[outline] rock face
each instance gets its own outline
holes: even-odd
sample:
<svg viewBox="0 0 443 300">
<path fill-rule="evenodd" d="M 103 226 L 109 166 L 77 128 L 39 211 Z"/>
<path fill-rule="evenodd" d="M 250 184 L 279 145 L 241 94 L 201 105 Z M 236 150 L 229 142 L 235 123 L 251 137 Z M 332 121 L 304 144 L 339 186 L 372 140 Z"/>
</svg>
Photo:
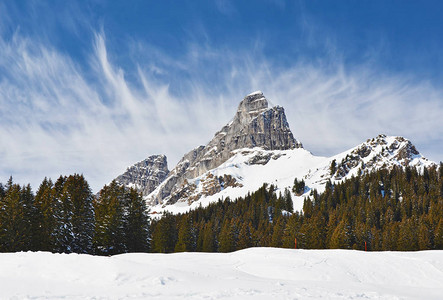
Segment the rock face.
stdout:
<svg viewBox="0 0 443 300">
<path fill-rule="evenodd" d="M 203 174 L 209 170 L 214 169 L 233 156 L 232 150 L 247 148 L 260 147 L 266 150 L 285 150 L 297 148 L 302 148 L 302 144 L 295 139 L 289 127 L 283 108 L 278 106 L 268 108 L 268 102 L 261 91 L 259 91 L 248 95 L 242 100 L 232 121 L 223 127 L 206 146 L 201 146 L 189 152 L 183 157 L 165 180 L 148 198 L 148 204 L 153 205 L 160 204 L 167 202 L 170 204 L 174 203 L 178 197 L 175 195 L 181 193 L 186 184 L 185 180 L 197 177 Z"/>
<path fill-rule="evenodd" d="M 326 165 L 307 175 L 305 178 L 317 183 L 324 183 L 329 180 L 333 182 L 346 179 L 353 175 L 355 176 L 364 172 L 369 172 L 380 169 L 390 169 L 394 166 L 406 166 L 415 167 L 419 169 L 425 166 L 435 165 L 435 163 L 430 161 L 421 155 L 409 140 L 400 136 L 388 136 L 381 134 L 374 138 L 370 139 L 365 142 L 345 152 L 330 158 Z"/>
<path fill-rule="evenodd" d="M 161 182 L 163 182 L 169 173 L 167 165 L 167 159 L 165 155 L 153 155 L 142 161 L 135 164 L 127 169 L 126 172 L 119 176 L 115 179 L 119 184 L 130 187 L 134 187 L 145 195 L 147 195 L 153 191 Z"/>
<path fill-rule="evenodd" d="M 395 165 L 399 165 L 403 166 L 414 165 L 413 160 L 420 155 L 413 144 L 408 140 L 403 137 L 388 137 L 384 134 L 380 134 L 376 138 L 370 139 L 358 146 L 338 163 L 335 174 L 331 174 L 333 179 L 339 180 L 347 176 L 350 170 L 360 166 L 362 171 L 369 171 L 383 167 L 385 168 L 389 168 Z M 426 159 L 420 157 L 419 162 Z"/>
</svg>

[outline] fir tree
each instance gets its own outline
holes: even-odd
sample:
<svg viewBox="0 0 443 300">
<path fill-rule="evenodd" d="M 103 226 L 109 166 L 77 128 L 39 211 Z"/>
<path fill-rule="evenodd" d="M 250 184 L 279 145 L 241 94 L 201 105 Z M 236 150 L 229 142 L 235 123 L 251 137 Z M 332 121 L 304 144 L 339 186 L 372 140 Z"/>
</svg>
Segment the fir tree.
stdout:
<svg viewBox="0 0 443 300">
<path fill-rule="evenodd" d="M 161 218 L 155 225 L 153 233 L 153 243 L 152 247 L 154 252 L 169 253 L 174 251 L 177 238 L 176 229 L 175 217 L 169 213 L 165 212 Z"/>
<path fill-rule="evenodd" d="M 225 221 L 220 232 L 220 244 L 219 248 L 220 252 L 231 252 L 236 250 L 237 246 L 237 228 L 235 224 L 234 223 L 234 219 L 229 220 L 225 218 Z"/>
<path fill-rule="evenodd" d="M 145 252 L 149 250 L 151 240 L 149 211 L 147 210 L 146 203 L 138 191 L 132 188 L 130 188 L 126 193 L 125 197 L 126 201 L 125 208 L 125 224 L 126 240 L 127 250 L 130 252 Z"/>
<path fill-rule="evenodd" d="M 195 236 L 194 236 L 192 220 L 188 216 L 184 216 L 181 221 L 179 225 L 178 236 L 178 240 L 175 246 L 175 252 L 190 252 L 195 251 Z"/>
<path fill-rule="evenodd" d="M 244 222 L 241 227 L 239 232 L 238 239 L 238 246 L 237 244 L 238 249 L 243 249 L 248 248 L 253 246 L 252 233 L 251 235 L 250 225 L 245 222 Z"/>
<path fill-rule="evenodd" d="M 125 199 L 125 189 L 117 185 L 116 181 L 112 181 L 110 185 L 105 187 L 100 191 L 99 196 L 94 202 L 95 222 L 95 232 L 93 241 L 95 252 L 98 254 L 110 255 L 127 252 L 125 233 Z"/>
<path fill-rule="evenodd" d="M 284 218 L 281 217 L 277 219 L 275 225 L 273 226 L 273 230 L 271 242 L 271 246 L 274 247 L 282 247 L 283 245 L 283 234 L 285 226 Z"/>
<path fill-rule="evenodd" d="M 291 194 L 289 190 L 290 189 L 285 188 L 284 194 L 285 208 L 287 211 L 292 213 L 294 210 L 293 206 L 293 202 Z"/>
<path fill-rule="evenodd" d="M 435 248 L 436 249 L 443 250 L 443 217 L 441 217 L 435 230 L 434 244 Z"/>
<path fill-rule="evenodd" d="M 215 252 L 216 250 L 216 242 L 215 235 L 213 229 L 212 223 L 210 220 L 209 222 L 205 224 L 202 234 L 203 235 L 202 250 L 204 252 Z"/>
<path fill-rule="evenodd" d="M 57 181 L 55 185 L 57 206 L 59 206 L 57 216 L 56 245 L 56 249 L 61 252 L 92 253 L 92 242 L 94 231 L 94 224 L 93 197 L 89 185 L 82 175 L 75 174 L 68 177 L 60 177 Z"/>
<path fill-rule="evenodd" d="M 18 184 L 13 183 L 12 177 L 10 177 L 4 191 L 4 196 L 0 198 L 0 251 L 5 252 L 25 251 L 30 250 L 31 244 L 31 229 L 32 207 L 33 197 L 30 186 L 21 188 Z"/>
<path fill-rule="evenodd" d="M 303 194 L 304 192 L 305 187 L 305 183 L 303 179 L 300 181 L 296 180 L 298 179 L 296 177 L 294 180 L 293 193 L 299 196 Z"/>
<path fill-rule="evenodd" d="M 55 202 L 55 195 L 53 191 L 53 184 L 50 179 L 44 178 L 36 194 L 34 203 L 35 217 L 32 228 L 33 228 L 33 245 L 32 249 L 36 251 L 53 251 L 55 242 L 54 238 L 56 227 L 55 210 L 57 206 Z"/>
</svg>

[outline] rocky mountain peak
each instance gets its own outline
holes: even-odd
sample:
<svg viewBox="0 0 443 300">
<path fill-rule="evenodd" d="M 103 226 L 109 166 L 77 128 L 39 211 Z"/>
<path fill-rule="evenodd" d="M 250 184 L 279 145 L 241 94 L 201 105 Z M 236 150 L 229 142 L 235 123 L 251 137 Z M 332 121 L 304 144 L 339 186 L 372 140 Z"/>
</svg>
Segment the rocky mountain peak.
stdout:
<svg viewBox="0 0 443 300">
<path fill-rule="evenodd" d="M 297 148 L 302 148 L 302 144 L 295 139 L 289 127 L 283 107 L 276 106 L 269 109 L 268 102 L 262 92 L 258 91 L 246 96 L 240 103 L 237 111 L 233 119 L 219 131 L 215 134 L 212 140 L 205 146 L 198 147 L 187 153 L 172 171 L 166 180 L 156 189 L 148 202 L 155 204 L 162 203 L 165 201 L 173 202 L 177 195 L 181 195 L 188 179 L 196 178 L 206 172 L 219 166 L 234 155 L 233 151 L 238 149 L 259 147 L 266 150 L 285 150 Z"/>
<path fill-rule="evenodd" d="M 141 192 L 146 195 L 150 193 L 168 176 L 169 172 L 167 164 L 167 159 L 165 155 L 153 155 L 144 160 L 137 163 L 127 168 L 125 172 L 116 178 L 117 183 L 129 187 L 133 187 Z"/>
<path fill-rule="evenodd" d="M 407 139 L 401 136 L 387 136 L 383 133 L 374 138 L 370 139 L 347 152 L 346 155 L 341 154 L 337 156 L 337 165 L 336 170 L 331 174 L 333 179 L 340 180 L 353 173 L 358 169 L 365 171 L 370 171 L 382 168 L 390 168 L 395 165 L 400 166 L 413 166 L 418 167 L 433 163 L 430 162 L 419 153 L 414 145 Z"/>
<path fill-rule="evenodd" d="M 256 117 L 262 112 L 268 109 L 268 101 L 260 90 L 255 92 L 250 94 L 245 97 L 240 103 L 237 111 L 236 118 L 241 124 L 246 124 L 255 117 Z"/>
</svg>

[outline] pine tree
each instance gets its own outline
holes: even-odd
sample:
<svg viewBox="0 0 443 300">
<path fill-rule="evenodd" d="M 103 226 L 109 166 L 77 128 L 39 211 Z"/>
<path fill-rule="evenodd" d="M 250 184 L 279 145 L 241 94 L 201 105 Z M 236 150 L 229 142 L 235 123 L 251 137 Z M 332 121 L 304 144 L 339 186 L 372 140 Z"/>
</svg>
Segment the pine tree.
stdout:
<svg viewBox="0 0 443 300">
<path fill-rule="evenodd" d="M 55 202 L 56 201 L 53 189 L 53 184 L 50 179 L 44 178 L 36 194 L 34 203 L 35 215 L 35 219 L 33 223 L 33 244 L 32 249 L 35 251 L 54 251 L 54 235 L 56 228 L 55 209 L 57 206 Z"/>
<path fill-rule="evenodd" d="M 191 219 L 186 215 L 187 216 L 182 217 L 182 219 L 179 225 L 178 236 L 178 240 L 176 245 L 175 246 L 175 252 L 190 252 L 195 251 L 194 242 L 193 228 Z"/>
<path fill-rule="evenodd" d="M 245 222 L 244 222 L 241 227 L 239 232 L 238 239 L 238 243 L 237 248 L 239 249 L 243 249 L 247 248 L 252 247 L 253 243 L 252 238 L 250 227 L 250 225 Z"/>
<path fill-rule="evenodd" d="M 341 221 L 340 221 L 333 233 L 331 237 L 330 243 L 329 247 L 333 249 L 347 249 L 351 248 L 349 236 L 347 230 L 347 226 L 346 222 L 343 220 Z"/>
<path fill-rule="evenodd" d="M 237 233 L 236 231 L 237 229 L 234 223 L 234 219 L 229 220 L 225 218 L 225 221 L 220 232 L 220 236 L 219 240 L 220 244 L 219 249 L 220 252 L 231 252 L 236 250 L 237 246 Z"/>
<path fill-rule="evenodd" d="M 404 219 L 400 224 L 398 242 L 397 249 L 401 251 L 414 251 L 418 250 L 418 235 L 417 228 L 414 221 L 411 219 Z"/>
<path fill-rule="evenodd" d="M 152 248 L 153 252 L 170 253 L 174 251 L 177 238 L 175 218 L 172 214 L 165 212 L 161 218 L 156 224 L 153 233 L 153 243 Z"/>
<path fill-rule="evenodd" d="M 13 183 L 12 177 L 10 177 L 4 191 L 4 196 L 0 198 L 0 251 L 5 252 L 25 251 L 30 250 L 32 237 L 31 226 L 32 207 L 33 197 L 31 189 L 29 185 L 22 188 L 17 184 Z"/>
<path fill-rule="evenodd" d="M 138 191 L 132 188 L 131 188 L 126 192 L 125 217 L 125 224 L 126 240 L 127 250 L 130 252 L 144 252 L 149 251 L 151 238 L 149 212 L 146 206 L 146 203 Z"/>
<path fill-rule="evenodd" d="M 210 221 L 204 225 L 203 234 L 202 251 L 205 252 L 215 252 L 216 250 L 215 235 L 213 229 L 212 222 Z"/>
<path fill-rule="evenodd" d="M 55 183 L 52 190 L 53 195 L 54 199 L 53 216 L 55 221 L 55 228 L 53 234 L 53 238 L 54 244 L 53 251 L 57 252 L 68 253 L 72 252 L 71 246 L 73 233 L 72 230 L 72 205 L 71 201 L 64 201 L 63 195 L 63 191 L 67 176 L 60 176 Z"/>
<path fill-rule="evenodd" d="M 420 218 L 420 224 L 418 230 L 418 245 L 420 250 L 427 250 L 432 249 L 433 239 L 432 231 L 430 227 L 431 227 L 429 223 L 426 218 L 422 217 L 424 218 Z"/>
<path fill-rule="evenodd" d="M 299 182 L 297 178 L 294 179 L 293 193 L 297 195 L 298 196 L 302 195 L 304 192 L 305 187 L 305 183 L 303 179 L 300 181 Z"/>
<path fill-rule="evenodd" d="M 273 230 L 271 242 L 271 246 L 274 247 L 282 247 L 283 245 L 283 234 L 285 226 L 284 218 L 281 217 L 277 219 L 274 226 L 273 225 Z"/>
<path fill-rule="evenodd" d="M 112 181 L 109 186 L 106 186 L 100 191 L 99 196 L 94 202 L 95 222 L 95 232 L 93 241 L 95 253 L 99 254 L 110 255 L 127 252 L 125 233 L 125 218 L 124 214 L 125 196 L 125 189 L 117 185 L 116 181 Z"/>
<path fill-rule="evenodd" d="M 289 189 L 286 188 L 284 192 L 285 209 L 289 212 L 291 212 L 291 214 L 294 210 L 293 206 L 293 202 L 291 194 L 289 190 Z"/>
<path fill-rule="evenodd" d="M 443 250 L 443 217 L 441 217 L 435 230 L 434 244 L 435 248 L 436 249 Z M 441 171 L 442 172 L 443 174 L 443 171 Z"/>
<path fill-rule="evenodd" d="M 57 181 L 54 187 L 57 207 L 56 220 L 57 218 L 56 241 L 56 251 L 63 252 L 88 253 L 92 253 L 92 242 L 94 231 L 94 224 L 93 197 L 89 185 L 82 175 L 76 174 L 66 177 L 60 177 Z"/>
<path fill-rule="evenodd" d="M 283 234 L 283 247 L 288 248 L 294 248 L 295 244 L 295 238 L 300 239 L 300 238 L 299 234 L 301 225 L 303 221 L 302 218 L 298 212 L 296 212 L 289 218 L 285 227 Z M 297 246 L 300 247 L 300 245 Z"/>
<path fill-rule="evenodd" d="M 32 191 L 30 184 L 22 187 L 21 192 L 21 202 L 23 213 L 24 218 L 23 223 L 23 229 L 22 233 L 24 236 L 24 240 L 23 250 L 32 250 L 33 240 L 33 227 L 35 226 L 36 212 L 34 206 L 35 197 Z"/>
</svg>

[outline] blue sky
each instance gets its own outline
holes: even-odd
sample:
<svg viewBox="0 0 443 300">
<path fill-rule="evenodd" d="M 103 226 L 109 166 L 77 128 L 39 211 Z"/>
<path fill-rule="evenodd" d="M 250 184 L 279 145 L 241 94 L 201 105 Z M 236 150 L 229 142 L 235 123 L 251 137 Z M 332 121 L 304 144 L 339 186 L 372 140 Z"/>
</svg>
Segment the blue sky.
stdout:
<svg viewBox="0 0 443 300">
<path fill-rule="evenodd" d="M 35 190 L 44 176 L 56 177 L 61 174 L 84 173 L 95 191 L 125 170 L 127 166 L 152 154 L 166 153 L 171 168 L 188 151 L 197 145 L 206 143 L 218 129 L 230 120 L 243 96 L 255 90 L 262 90 L 272 103 L 284 106 L 294 135 L 315 155 L 334 155 L 381 133 L 404 136 L 410 139 L 424 156 L 436 161 L 443 160 L 443 80 L 443 4 L 439 1 L 137 1 L 6 1 L 0 2 L 0 182 L 5 182 L 11 174 L 20 183 L 31 182 Z"/>
</svg>

